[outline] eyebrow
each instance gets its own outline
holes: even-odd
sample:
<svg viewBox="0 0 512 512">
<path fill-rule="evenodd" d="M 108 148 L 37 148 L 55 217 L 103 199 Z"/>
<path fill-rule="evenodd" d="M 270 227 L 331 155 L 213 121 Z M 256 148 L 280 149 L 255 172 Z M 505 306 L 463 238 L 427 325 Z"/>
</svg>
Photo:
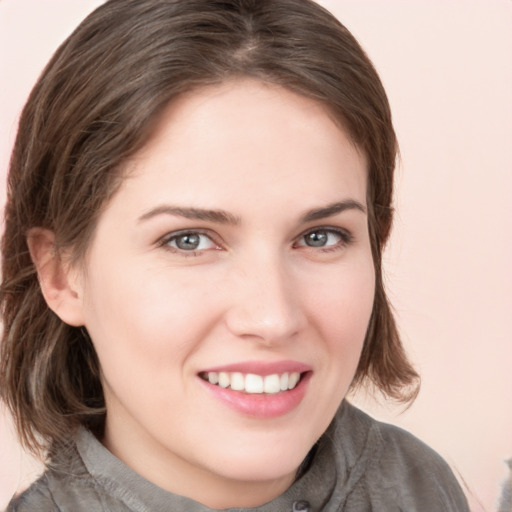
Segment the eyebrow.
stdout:
<svg viewBox="0 0 512 512">
<path fill-rule="evenodd" d="M 351 199 L 333 203 L 321 208 L 309 210 L 301 216 L 301 220 L 303 223 L 315 221 L 334 216 L 346 210 L 358 210 L 365 214 L 366 214 L 366 208 L 358 201 Z"/>
<path fill-rule="evenodd" d="M 240 219 L 232 214 L 222 210 L 216 210 L 187 207 L 181 207 L 169 205 L 162 205 L 154 208 L 145 213 L 139 218 L 139 222 L 144 221 L 163 214 L 182 217 L 189 219 L 196 220 L 208 221 L 222 224 L 237 225 L 240 223 Z"/>
<path fill-rule="evenodd" d="M 182 217 L 193 220 L 199 220 L 212 222 L 221 224 L 236 225 L 240 224 L 240 218 L 226 211 L 188 207 L 183 207 L 168 205 L 160 205 L 148 211 L 138 218 L 139 223 L 160 215 L 169 215 Z M 324 207 L 313 209 L 306 212 L 301 215 L 300 220 L 303 223 L 310 222 L 334 216 L 346 210 L 358 210 L 366 214 L 366 209 L 360 202 L 351 199 L 330 204 Z"/>
</svg>

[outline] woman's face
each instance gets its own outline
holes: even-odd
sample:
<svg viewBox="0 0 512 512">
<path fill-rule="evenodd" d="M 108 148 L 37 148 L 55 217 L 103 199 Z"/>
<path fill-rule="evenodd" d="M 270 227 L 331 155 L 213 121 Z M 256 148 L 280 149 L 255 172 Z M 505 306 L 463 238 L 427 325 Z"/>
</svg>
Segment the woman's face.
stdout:
<svg viewBox="0 0 512 512">
<path fill-rule="evenodd" d="M 194 92 L 173 102 L 162 117 L 150 142 L 127 166 L 127 178 L 101 216 L 86 262 L 86 272 L 80 287 L 84 322 L 99 356 L 107 408 L 105 444 L 115 454 L 142 475 L 162 487 L 217 508 L 256 505 L 271 499 L 289 487 L 302 460 L 329 424 L 348 389 L 358 364 L 374 298 L 374 272 L 367 226 L 365 158 L 320 104 L 284 89 L 252 80 L 240 80 Z"/>
</svg>

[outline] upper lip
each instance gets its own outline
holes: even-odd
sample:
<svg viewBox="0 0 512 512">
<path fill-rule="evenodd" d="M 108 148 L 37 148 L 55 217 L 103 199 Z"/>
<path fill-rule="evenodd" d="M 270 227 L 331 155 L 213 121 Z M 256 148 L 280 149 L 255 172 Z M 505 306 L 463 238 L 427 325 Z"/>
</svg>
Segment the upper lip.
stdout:
<svg viewBox="0 0 512 512">
<path fill-rule="evenodd" d="M 311 365 L 296 361 L 288 360 L 284 360 L 282 361 L 271 362 L 257 361 L 246 361 L 208 368 L 202 370 L 198 373 L 221 372 L 225 372 L 230 373 L 237 372 L 245 374 L 254 374 L 264 376 L 275 374 L 279 374 L 295 372 L 302 373 L 307 372 L 312 370 Z"/>
</svg>

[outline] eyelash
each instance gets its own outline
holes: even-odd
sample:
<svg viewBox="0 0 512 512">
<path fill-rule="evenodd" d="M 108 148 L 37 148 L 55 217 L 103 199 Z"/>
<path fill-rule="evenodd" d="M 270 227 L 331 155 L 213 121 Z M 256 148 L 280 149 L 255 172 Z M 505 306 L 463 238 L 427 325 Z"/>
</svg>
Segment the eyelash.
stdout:
<svg viewBox="0 0 512 512">
<path fill-rule="evenodd" d="M 344 248 L 351 244 L 354 240 L 353 236 L 348 230 L 327 226 L 321 226 L 309 230 L 298 236 L 292 247 L 298 248 L 302 247 L 308 249 L 324 253 L 333 252 Z M 167 234 L 159 240 L 158 245 L 164 249 L 184 257 L 196 257 L 201 256 L 206 252 L 213 249 L 186 250 L 178 247 L 173 247 L 168 244 L 184 236 L 203 236 L 208 238 L 215 247 L 214 250 L 218 250 L 220 244 L 217 243 L 211 233 L 195 229 L 184 230 Z M 304 241 L 308 235 L 323 232 L 329 235 L 335 234 L 340 239 L 337 243 L 324 247 L 320 246 L 316 247 L 305 244 L 299 244 L 298 241 Z"/>
</svg>

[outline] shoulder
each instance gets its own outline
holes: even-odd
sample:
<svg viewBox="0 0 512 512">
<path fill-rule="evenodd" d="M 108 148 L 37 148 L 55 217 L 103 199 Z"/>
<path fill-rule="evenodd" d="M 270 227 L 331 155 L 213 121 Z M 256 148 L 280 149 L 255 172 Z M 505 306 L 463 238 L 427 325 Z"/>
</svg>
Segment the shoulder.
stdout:
<svg viewBox="0 0 512 512">
<path fill-rule="evenodd" d="M 5 512 L 88 512 L 92 510 L 108 510 L 103 505 L 103 501 L 99 494 L 94 480 L 86 469 L 80 456 L 74 445 L 68 445 L 55 452 L 51 462 L 43 475 L 26 490 L 11 500 Z"/>
<path fill-rule="evenodd" d="M 392 502 L 401 509 L 418 511 L 429 510 L 452 512 L 469 511 L 466 498 L 451 469 L 442 457 L 431 448 L 410 433 L 396 426 L 377 421 L 358 409 L 348 404 L 343 414 L 352 425 L 357 425 L 360 431 L 366 432 L 364 450 L 366 461 L 364 484 L 368 490 L 386 502 Z"/>
<path fill-rule="evenodd" d="M 46 476 L 44 474 L 25 491 L 19 495 L 14 497 L 8 505 L 5 512 L 29 512 L 33 511 L 50 512 L 57 512 L 59 509 L 52 496 Z"/>
<path fill-rule="evenodd" d="M 438 496 L 442 496 L 448 503 L 457 502 L 462 492 L 452 470 L 443 458 L 426 444 L 408 432 L 396 426 L 382 423 L 377 423 L 382 442 L 382 452 L 378 462 L 381 472 L 385 467 L 385 474 L 390 482 L 396 480 L 396 475 L 400 475 L 402 481 L 408 482 L 411 488 L 421 495 L 426 495 L 434 489 Z"/>
</svg>

